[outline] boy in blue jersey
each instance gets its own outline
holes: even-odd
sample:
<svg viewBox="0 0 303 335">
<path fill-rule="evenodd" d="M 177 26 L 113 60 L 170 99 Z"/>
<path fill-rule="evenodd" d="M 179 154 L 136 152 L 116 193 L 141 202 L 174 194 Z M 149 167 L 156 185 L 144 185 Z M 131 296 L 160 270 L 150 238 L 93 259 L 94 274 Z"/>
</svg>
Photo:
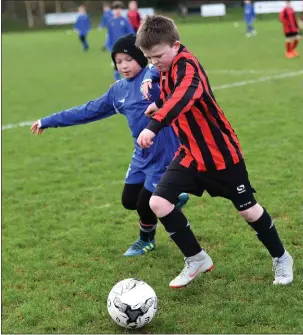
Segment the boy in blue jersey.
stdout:
<svg viewBox="0 0 303 335">
<path fill-rule="evenodd" d="M 167 127 L 155 138 L 154 145 L 147 149 L 141 149 L 137 143 L 137 138 L 140 133 L 147 125 L 149 121 L 144 112 L 151 102 L 159 99 L 159 85 L 154 83 L 149 92 L 150 101 L 143 97 L 140 88 L 143 78 L 148 70 L 147 61 L 140 49 L 135 46 L 135 36 L 130 34 L 118 40 L 112 48 L 112 58 L 115 65 L 124 78 L 116 83 L 103 95 L 97 99 L 84 104 L 43 118 L 34 122 L 31 128 L 32 133 L 41 134 L 45 128 L 63 127 L 88 123 L 99 120 L 118 114 L 125 115 L 134 140 L 135 150 L 125 180 L 125 184 L 122 196 L 122 203 L 125 208 L 131 210 L 137 210 L 140 220 L 140 238 L 126 251 L 125 256 L 141 255 L 155 248 L 155 232 L 157 224 L 157 218 L 150 208 L 149 203 L 152 194 L 179 146 L 179 142 L 171 127 Z M 177 207 L 181 208 L 188 200 L 188 194 L 180 194 Z"/>
<path fill-rule="evenodd" d="M 90 48 L 87 42 L 87 35 L 91 28 L 90 24 L 90 20 L 88 14 L 86 13 L 86 9 L 83 5 L 78 8 L 78 11 L 79 15 L 74 25 L 74 29 L 78 34 L 80 40 L 83 46 L 83 50 L 86 51 Z"/>
<path fill-rule="evenodd" d="M 104 3 L 103 6 L 103 14 L 99 25 L 99 29 L 107 28 L 107 26 L 113 16 L 110 5 L 108 3 Z M 108 31 L 106 34 L 106 38 L 104 46 L 102 48 L 105 52 L 106 50 L 110 51 L 109 46 L 110 48 L 109 40 Z"/>
<path fill-rule="evenodd" d="M 115 1 L 112 5 L 112 10 L 113 16 L 109 19 L 107 23 L 108 37 L 108 47 L 111 53 L 112 51 L 113 46 L 117 40 L 125 35 L 129 34 L 133 34 L 135 33 L 133 28 L 129 22 L 128 19 L 122 16 L 122 12 L 124 7 L 123 3 L 120 1 Z M 115 81 L 121 79 L 119 71 L 115 70 L 114 73 L 114 77 Z"/>
<path fill-rule="evenodd" d="M 254 7 L 253 3 L 249 0 L 245 0 L 244 3 L 244 19 L 246 23 L 247 29 L 246 35 L 247 37 L 256 36 L 256 31 L 254 27 L 253 28 L 253 23 L 255 19 L 255 14 Z"/>
</svg>

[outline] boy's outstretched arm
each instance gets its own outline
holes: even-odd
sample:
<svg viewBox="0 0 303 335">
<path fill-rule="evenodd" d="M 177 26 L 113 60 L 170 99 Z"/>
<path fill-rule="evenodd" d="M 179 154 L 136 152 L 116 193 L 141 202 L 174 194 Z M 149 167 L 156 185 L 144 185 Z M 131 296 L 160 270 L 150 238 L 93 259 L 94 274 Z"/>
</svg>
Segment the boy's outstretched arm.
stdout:
<svg viewBox="0 0 303 335">
<path fill-rule="evenodd" d="M 43 129 L 50 128 L 64 127 L 76 125 L 84 124 L 106 118 L 117 113 L 114 107 L 113 92 L 113 86 L 108 92 L 99 98 L 82 105 L 50 115 L 34 122 L 31 128 L 32 133 L 41 134 Z"/>
</svg>

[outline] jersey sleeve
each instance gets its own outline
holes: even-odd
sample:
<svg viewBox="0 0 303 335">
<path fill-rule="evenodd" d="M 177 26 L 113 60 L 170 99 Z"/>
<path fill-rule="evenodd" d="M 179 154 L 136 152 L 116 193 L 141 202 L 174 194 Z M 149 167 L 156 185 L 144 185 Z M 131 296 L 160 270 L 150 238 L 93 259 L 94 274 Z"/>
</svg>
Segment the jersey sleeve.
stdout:
<svg viewBox="0 0 303 335">
<path fill-rule="evenodd" d="M 156 112 L 154 116 L 146 128 L 150 130 L 156 134 L 163 127 L 171 125 L 174 120 L 179 117 L 180 113 L 185 113 L 189 111 L 197 99 L 201 98 L 203 91 L 202 83 L 194 67 L 189 63 L 189 62 L 184 61 L 177 63 L 176 75 L 174 81 L 174 88 L 158 112 Z"/>
<path fill-rule="evenodd" d="M 110 90 L 99 98 L 95 100 L 89 101 L 88 103 L 65 110 L 62 111 L 43 118 L 41 120 L 41 129 L 53 127 L 53 128 L 70 126 L 84 124 L 92 122 L 109 117 L 117 113 L 114 107 L 113 92 L 113 87 Z"/>
</svg>

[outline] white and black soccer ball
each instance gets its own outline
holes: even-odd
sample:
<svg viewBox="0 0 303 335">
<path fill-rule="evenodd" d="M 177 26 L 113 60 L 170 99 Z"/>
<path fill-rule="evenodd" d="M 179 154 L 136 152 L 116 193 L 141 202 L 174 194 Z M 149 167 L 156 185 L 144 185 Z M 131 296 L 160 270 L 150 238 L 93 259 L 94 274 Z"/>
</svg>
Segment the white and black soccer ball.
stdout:
<svg viewBox="0 0 303 335">
<path fill-rule="evenodd" d="M 150 323 L 157 310 L 157 297 L 154 290 L 145 282 L 134 278 L 130 278 L 118 282 L 112 289 L 109 294 L 107 302 L 108 311 L 112 319 L 120 326 L 126 328 L 131 328 L 133 329 L 140 328 Z"/>
</svg>

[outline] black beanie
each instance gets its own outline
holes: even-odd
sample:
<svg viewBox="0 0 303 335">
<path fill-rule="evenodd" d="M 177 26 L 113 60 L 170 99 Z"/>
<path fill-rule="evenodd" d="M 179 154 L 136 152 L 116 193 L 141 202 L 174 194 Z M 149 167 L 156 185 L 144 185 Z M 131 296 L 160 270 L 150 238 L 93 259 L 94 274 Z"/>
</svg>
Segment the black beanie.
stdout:
<svg viewBox="0 0 303 335">
<path fill-rule="evenodd" d="M 116 70 L 116 64 L 114 56 L 117 53 L 124 53 L 129 55 L 137 61 L 139 65 L 143 68 L 147 66 L 148 62 L 147 58 L 146 58 L 141 50 L 135 45 L 136 37 L 136 36 L 132 34 L 129 34 L 124 36 L 117 40 L 113 47 L 111 56 L 114 63 Z"/>
</svg>

